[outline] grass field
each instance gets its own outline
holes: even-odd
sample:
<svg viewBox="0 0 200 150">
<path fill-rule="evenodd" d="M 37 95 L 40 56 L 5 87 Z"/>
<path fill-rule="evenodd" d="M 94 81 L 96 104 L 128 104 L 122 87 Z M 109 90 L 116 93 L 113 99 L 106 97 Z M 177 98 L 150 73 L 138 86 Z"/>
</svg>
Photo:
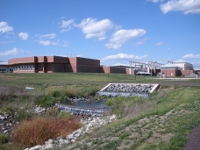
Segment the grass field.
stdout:
<svg viewBox="0 0 200 150">
<path fill-rule="evenodd" d="M 76 84 L 82 83 L 101 84 L 101 83 L 106 84 L 112 82 L 157 82 L 161 82 L 164 80 L 160 80 L 158 77 L 152 76 L 142 76 L 138 75 L 135 77 L 134 75 L 124 74 L 112 74 L 92 73 L 76 73 L 78 74 L 70 73 L 57 73 L 47 74 L 49 73 L 41 74 L 36 73 L 34 74 L 30 74 L 26 73 L 17 74 L 11 73 L 7 74 L 5 73 L 1 73 L 0 76 L 0 83 L 3 85 L 17 85 L 15 84 L 22 85 L 43 85 L 47 84 L 51 85 Z M 200 82 L 200 78 L 193 80 L 188 80 L 191 82 Z M 164 79 L 167 80 L 168 78 Z"/>
<path fill-rule="evenodd" d="M 28 110 L 32 110 L 35 105 L 39 104 L 45 107 L 52 106 L 55 102 L 59 102 L 68 97 L 95 97 L 95 93 L 106 85 L 111 82 L 146 83 L 163 83 L 160 89 L 152 94 L 147 98 L 129 97 L 125 98 L 123 97 L 111 98 L 107 99 L 107 104 L 111 105 L 112 111 L 110 111 L 118 116 L 117 121 L 95 130 L 93 132 L 82 137 L 74 144 L 63 147 L 62 150 L 69 149 L 98 149 L 105 150 L 116 149 L 127 150 L 131 149 L 152 150 L 156 149 L 165 150 L 172 149 L 177 150 L 183 148 L 187 140 L 187 136 L 195 126 L 200 123 L 200 86 L 196 87 L 180 86 L 170 86 L 168 81 L 156 80 L 155 77 L 151 77 L 137 76 L 135 81 L 135 77 L 131 75 L 117 74 L 93 74 L 83 73 L 79 74 L 65 73 L 54 73 L 50 74 L 0 74 L 0 112 L 6 111 L 7 113 L 12 114 L 17 111 L 19 114 L 16 119 L 21 122 L 26 121 L 34 122 L 35 115 L 26 112 Z M 15 146 L 19 149 L 25 148 L 22 144 L 9 141 L 1 132 L 0 137 L 0 149 L 14 149 Z M 44 115 L 39 117 L 52 117 L 52 113 L 54 117 L 59 116 L 56 111 L 53 109 Z M 199 79 L 184 81 L 190 83 L 200 83 Z M 31 87 L 35 90 L 25 90 L 25 87 Z M 182 83 L 183 81 L 175 81 L 178 83 Z"/>
</svg>

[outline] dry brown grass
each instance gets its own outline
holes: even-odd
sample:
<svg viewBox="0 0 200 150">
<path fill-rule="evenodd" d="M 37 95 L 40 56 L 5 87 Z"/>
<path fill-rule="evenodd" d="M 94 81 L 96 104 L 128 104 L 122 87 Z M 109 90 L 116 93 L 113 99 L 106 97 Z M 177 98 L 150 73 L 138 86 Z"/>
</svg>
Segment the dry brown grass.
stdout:
<svg viewBox="0 0 200 150">
<path fill-rule="evenodd" d="M 23 144 L 23 145 L 28 147 L 33 146 L 38 144 L 42 144 L 49 139 L 54 139 L 60 136 L 65 136 L 69 134 L 75 130 L 81 127 L 81 124 L 80 124 L 78 119 L 77 118 L 67 119 L 60 119 L 53 117 L 44 118 L 40 117 L 33 118 L 33 119 L 29 121 L 22 121 L 13 132 L 12 135 L 12 140 L 17 143 Z"/>
</svg>

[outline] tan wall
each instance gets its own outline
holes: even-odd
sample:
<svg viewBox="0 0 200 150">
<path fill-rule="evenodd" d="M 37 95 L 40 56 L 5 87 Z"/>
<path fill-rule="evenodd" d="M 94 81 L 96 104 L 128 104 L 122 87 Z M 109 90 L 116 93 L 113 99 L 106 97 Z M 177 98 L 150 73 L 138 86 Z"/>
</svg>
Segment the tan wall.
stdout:
<svg viewBox="0 0 200 150">
<path fill-rule="evenodd" d="M 134 75 L 135 74 L 135 70 L 131 69 L 131 74 Z M 130 70 L 128 68 L 126 71 L 126 74 L 130 74 Z"/>
<path fill-rule="evenodd" d="M 108 66 L 101 66 L 100 69 L 100 73 L 110 73 L 110 67 Z"/>
<path fill-rule="evenodd" d="M 53 63 L 54 61 L 54 56 L 47 56 L 47 62 L 49 63 Z"/>
<path fill-rule="evenodd" d="M 76 64 L 77 60 L 75 56 L 74 58 L 69 58 L 69 62 L 70 66 L 66 69 L 70 71 L 68 72 L 72 72 L 76 73 L 77 71 L 77 62 Z"/>
<path fill-rule="evenodd" d="M 43 63 L 47 62 L 47 57 L 45 56 L 41 56 L 37 57 L 37 62 L 39 63 Z"/>
<path fill-rule="evenodd" d="M 8 64 L 16 64 L 29 63 L 34 63 L 36 58 L 33 56 L 34 57 L 29 57 L 19 58 L 15 58 L 8 60 Z"/>
</svg>

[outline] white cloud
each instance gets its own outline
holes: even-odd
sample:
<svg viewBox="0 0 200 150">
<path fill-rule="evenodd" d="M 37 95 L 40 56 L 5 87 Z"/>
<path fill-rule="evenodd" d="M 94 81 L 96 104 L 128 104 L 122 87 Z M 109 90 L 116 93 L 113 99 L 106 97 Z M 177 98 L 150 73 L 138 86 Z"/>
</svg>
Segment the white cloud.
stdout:
<svg viewBox="0 0 200 150">
<path fill-rule="evenodd" d="M 78 54 L 78 55 L 75 56 L 77 57 L 82 57 L 82 54 Z"/>
<path fill-rule="evenodd" d="M 130 66 L 130 64 L 117 63 L 114 64 L 114 65 L 111 66 Z"/>
<path fill-rule="evenodd" d="M 112 60 L 124 60 L 137 59 L 137 60 L 146 58 L 148 55 L 144 54 L 146 55 L 141 56 L 137 56 L 132 54 L 132 55 L 121 53 L 119 53 L 119 54 L 107 56 L 102 59 L 103 61 Z"/>
<path fill-rule="evenodd" d="M 87 19 L 82 20 L 80 24 L 78 25 L 77 26 L 81 28 L 83 33 L 87 35 L 86 36 L 87 39 L 92 38 L 97 38 L 99 40 L 103 40 L 107 37 L 105 37 L 106 32 L 107 32 L 112 29 L 114 25 L 113 24 L 109 19 L 104 19 L 100 21 L 98 21 L 95 19 L 91 18 L 87 18 Z"/>
<path fill-rule="evenodd" d="M 145 43 L 145 41 L 150 39 L 151 38 L 146 38 L 142 40 L 135 43 L 135 45 L 141 45 Z"/>
<path fill-rule="evenodd" d="M 49 34 L 39 35 L 35 35 L 41 38 L 48 38 L 52 39 L 56 37 L 56 34 L 55 33 L 51 33 Z"/>
<path fill-rule="evenodd" d="M 67 47 L 68 46 L 67 41 L 62 41 L 60 42 L 59 40 L 55 41 L 51 42 L 53 41 L 45 40 L 40 40 L 39 43 L 40 44 L 44 46 L 51 46 L 49 45 L 58 46 Z"/>
<path fill-rule="evenodd" d="M 50 41 L 46 40 L 45 41 L 41 40 L 40 42 L 39 40 L 39 44 L 46 46 L 48 46 L 52 44 Z"/>
<path fill-rule="evenodd" d="M 13 55 L 17 55 L 19 51 L 18 50 L 17 48 L 13 48 L 13 49 L 2 52 L 0 52 L 0 56 L 4 56 Z"/>
<path fill-rule="evenodd" d="M 185 58 L 186 60 L 186 58 L 195 59 L 200 59 L 200 54 L 195 54 L 197 55 L 193 54 L 187 54 L 185 55 L 181 58 Z"/>
<path fill-rule="evenodd" d="M 28 37 L 28 33 L 24 32 L 21 32 L 17 35 L 23 40 L 27 40 L 29 36 Z"/>
<path fill-rule="evenodd" d="M 161 2 L 164 0 L 147 0 L 155 3 Z"/>
<path fill-rule="evenodd" d="M 179 59 L 175 61 L 173 62 L 186 62 L 186 61 L 182 59 Z"/>
<path fill-rule="evenodd" d="M 118 49 L 126 42 L 130 39 L 133 38 L 141 36 L 147 33 L 146 32 L 144 29 L 136 29 L 126 30 L 123 29 L 119 30 L 114 33 L 109 41 L 110 42 L 105 45 L 107 48 L 114 49 Z"/>
<path fill-rule="evenodd" d="M 139 41 L 134 44 L 136 45 L 140 45 L 144 44 L 144 41 Z"/>
<path fill-rule="evenodd" d="M 183 11 L 185 15 L 186 14 L 193 13 L 198 13 L 196 14 L 200 13 L 200 0 L 169 0 L 167 3 L 163 4 L 160 5 L 160 7 L 163 13 L 165 14 L 171 11 Z"/>
<path fill-rule="evenodd" d="M 5 22 L 0 22 L 0 32 L 4 33 L 7 32 L 12 31 L 14 29 Z"/>
<path fill-rule="evenodd" d="M 164 44 L 164 42 L 159 42 L 154 45 L 159 46 L 160 46 Z"/>
<path fill-rule="evenodd" d="M 74 24 L 74 19 L 70 19 L 70 20 L 65 21 L 67 20 L 62 20 L 62 23 L 60 27 L 62 28 L 61 32 L 65 32 L 69 31 L 72 27 L 73 22 Z"/>
</svg>

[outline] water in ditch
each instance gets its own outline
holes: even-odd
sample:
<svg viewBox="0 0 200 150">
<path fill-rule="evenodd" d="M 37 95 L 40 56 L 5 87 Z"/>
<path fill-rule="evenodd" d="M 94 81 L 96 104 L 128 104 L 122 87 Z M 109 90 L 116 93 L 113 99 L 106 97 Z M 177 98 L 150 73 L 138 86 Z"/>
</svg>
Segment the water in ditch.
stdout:
<svg viewBox="0 0 200 150">
<path fill-rule="evenodd" d="M 73 102 L 69 101 L 64 104 L 67 105 L 78 107 L 84 108 L 99 109 L 107 109 L 111 108 L 107 105 L 106 104 L 106 100 L 88 100 L 86 101 L 74 101 L 76 102 L 72 101 Z"/>
</svg>

